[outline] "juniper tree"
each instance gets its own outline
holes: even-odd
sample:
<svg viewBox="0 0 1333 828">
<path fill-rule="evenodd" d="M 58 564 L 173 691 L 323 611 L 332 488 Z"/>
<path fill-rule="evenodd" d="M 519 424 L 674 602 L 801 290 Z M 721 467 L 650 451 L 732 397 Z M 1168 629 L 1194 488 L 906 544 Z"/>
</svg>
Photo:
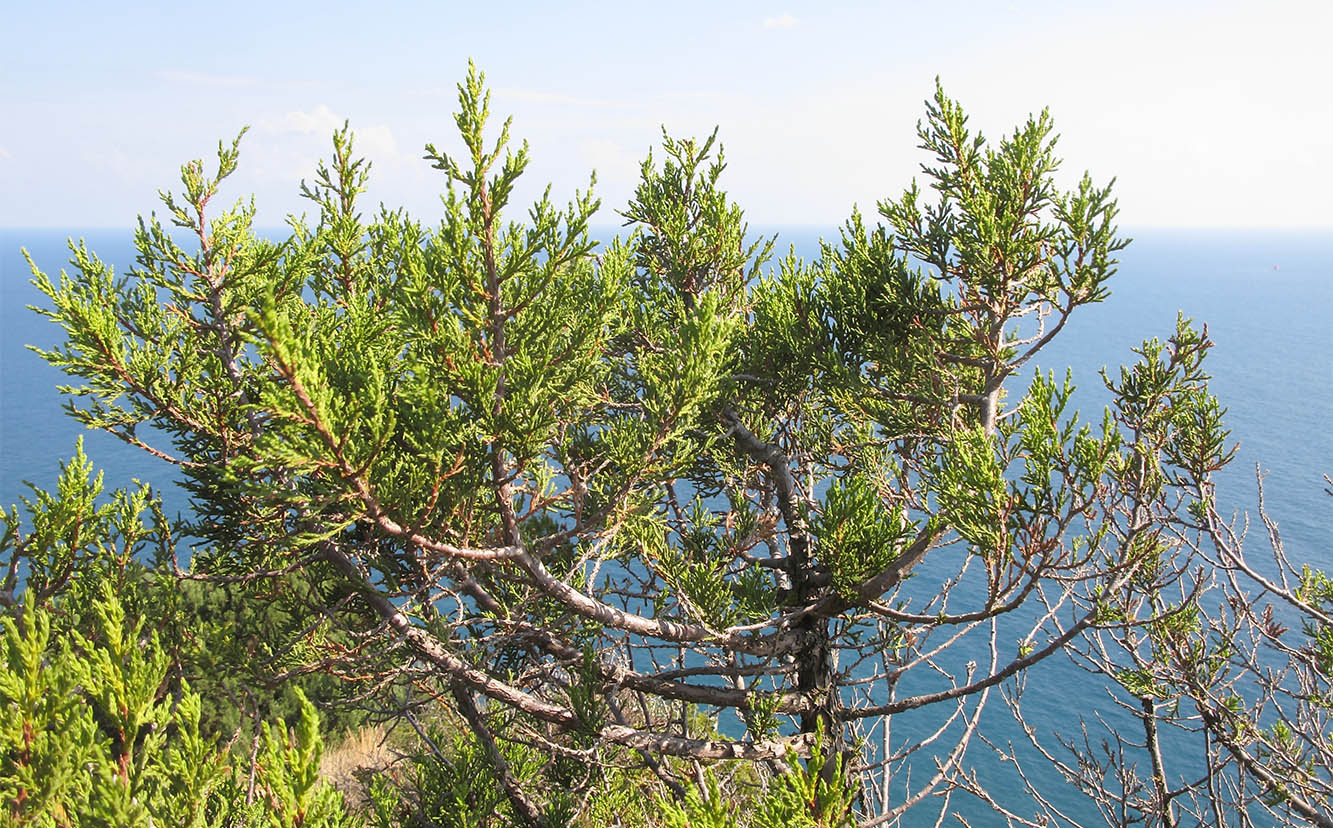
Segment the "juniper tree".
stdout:
<svg viewBox="0 0 1333 828">
<path fill-rule="evenodd" d="M 1118 398 L 1112 415 L 1125 427 L 1148 436 L 1157 449 L 1138 470 L 1139 486 L 1167 494 L 1162 501 L 1172 507 L 1143 541 L 1146 564 L 1120 594 L 1103 596 L 1107 622 L 1070 652 L 1086 670 L 1109 679 L 1116 701 L 1140 730 L 1109 733 L 1099 749 L 1093 740 L 1062 734 L 1059 746 L 1044 745 L 1029 731 L 1039 752 L 1087 795 L 1106 825 L 1250 824 L 1263 821 L 1286 825 L 1333 825 L 1333 747 L 1328 724 L 1333 692 L 1332 628 L 1328 612 L 1333 591 L 1325 574 L 1307 565 L 1295 566 L 1264 503 L 1262 473 L 1258 471 L 1258 523 L 1267 537 L 1268 561 L 1245 547 L 1250 522 L 1225 517 L 1217 507 L 1212 476 L 1235 456 L 1222 423 L 1224 409 L 1207 394 L 1204 358 L 1212 343 L 1182 322 L 1175 336 L 1143 343 L 1141 364 L 1106 381 Z M 1194 396 L 1201 404 L 1182 408 L 1168 402 L 1178 396 Z M 1008 700 L 1022 718 L 1022 699 L 1019 693 Z"/>
<path fill-rule="evenodd" d="M 1105 300 L 1121 248 L 1112 189 L 1084 176 L 1069 192 L 1057 188 L 1052 120 L 1043 112 L 993 144 L 970 130 L 963 110 L 938 87 L 919 128 L 926 184 L 880 203 L 875 226 L 856 211 L 814 261 L 771 257 L 777 241 L 751 236 L 742 211 L 720 187 L 725 160 L 716 142 L 665 138 L 622 215 L 628 232 L 601 246 L 588 233 L 599 203 L 588 190 L 560 208 L 545 194 L 516 220 L 508 210 L 529 151 L 487 131 L 490 99 L 475 68 L 459 88 L 460 154 L 425 148 L 443 183 L 442 215 L 429 224 L 382 206 L 368 218 L 359 200 L 370 174 L 345 126 L 303 192 L 319 215 L 313 224 L 294 216 L 282 241 L 256 233 L 252 204 L 217 212 L 211 202 L 238 162 L 239 142 L 220 145 L 213 173 L 196 161 L 182 168 L 183 194 L 163 196 L 167 217 L 140 219 L 137 266 L 120 278 L 81 245 L 58 283 L 33 270 L 68 341 L 42 355 L 74 377 L 70 413 L 175 465 L 193 500 L 191 577 L 277 581 L 301 571 L 321 611 L 304 640 L 312 659 L 400 706 L 438 699 L 457 711 L 488 758 L 520 823 L 568 812 L 601 763 L 643 763 L 680 791 L 676 758 L 781 763 L 810 753 L 820 733 L 837 760 L 819 759 L 827 779 L 855 778 L 860 818 L 879 825 L 969 782 L 962 761 L 994 688 L 1115 620 L 1106 607 L 1155 564 L 1155 540 L 1180 506 L 1143 472 L 1193 463 L 1184 448 L 1112 416 L 1088 425 L 1069 410 L 1071 382 L 1037 374 L 1016 390 L 1031 360 L 1084 305 Z M 915 745 L 892 735 L 893 717 L 921 708 L 939 709 L 949 744 L 925 776 L 901 774 Z M 1207 394 L 1181 384 L 1155 401 L 1188 424 L 1189 445 L 1212 445 L 1218 429 Z M 509 766 L 506 744 L 542 745 L 551 755 L 545 788 Z M 696 710 L 724 713 L 701 727 Z"/>
<path fill-rule="evenodd" d="M 1005 759 L 1019 765 L 1047 762 L 1086 796 L 1082 825 L 1333 825 L 1333 747 L 1328 723 L 1333 693 L 1333 626 L 1328 613 L 1333 592 L 1326 574 L 1307 565 L 1295 566 L 1265 505 L 1259 473 L 1257 517 L 1269 549 L 1267 562 L 1245 546 L 1248 523 L 1225 517 L 1216 504 L 1214 475 L 1235 457 L 1219 402 L 1208 393 L 1205 357 L 1213 342 L 1182 319 L 1173 337 L 1142 343 L 1139 363 L 1105 378 L 1116 399 L 1109 414 L 1123 430 L 1139 437 L 1127 478 L 1134 494 L 1117 505 L 1120 521 L 1149 527 L 1136 538 L 1141 565 L 1119 591 L 1099 594 L 1100 621 L 1068 649 L 1075 662 L 1100 679 L 1117 707 L 1094 722 L 1083 716 L 1065 722 L 1053 736 L 1028 724 L 1023 731 L 1034 751 L 1026 755 L 1012 745 L 994 746 Z M 1019 685 L 1005 695 L 1019 721 L 1034 721 Z M 1027 781 L 1042 817 L 1072 823 Z M 966 787 L 998 808 L 996 797 L 972 781 Z"/>
</svg>

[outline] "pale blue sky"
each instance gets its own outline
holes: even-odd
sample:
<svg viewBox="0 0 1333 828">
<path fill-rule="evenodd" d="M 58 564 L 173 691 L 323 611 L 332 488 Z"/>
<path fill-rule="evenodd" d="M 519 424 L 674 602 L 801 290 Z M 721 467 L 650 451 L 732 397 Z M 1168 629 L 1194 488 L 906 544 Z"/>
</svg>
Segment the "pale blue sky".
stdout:
<svg viewBox="0 0 1333 828">
<path fill-rule="evenodd" d="M 937 74 L 990 136 L 1048 105 L 1055 118 L 1069 180 L 1088 168 L 1099 181 L 1117 176 L 1124 225 L 1138 226 L 1333 226 L 1333 136 L 1332 2 L 1141 2 L 759 3 L 567 4 L 387 3 L 371 13 L 363 3 L 107 3 L 9 3 L 4 8 L 6 34 L 0 56 L 0 226 L 131 226 L 136 215 L 155 209 L 158 188 L 175 187 L 178 164 L 211 153 L 217 141 L 251 125 L 227 200 L 256 192 L 262 224 L 277 225 L 288 211 L 304 209 L 296 188 L 325 150 L 332 127 L 349 117 L 374 165 L 371 197 L 434 219 L 440 178 L 419 158 L 425 141 L 457 147 L 451 119 L 457 82 L 474 56 L 494 89 L 493 111 L 515 115 L 514 132 L 533 146 L 529 196 L 549 180 L 562 201 L 597 168 L 607 224 L 632 191 L 639 161 L 665 125 L 675 134 L 705 134 L 717 124 L 730 161 L 727 185 L 755 223 L 831 224 L 902 190 L 923 160 L 913 130 Z"/>
</svg>

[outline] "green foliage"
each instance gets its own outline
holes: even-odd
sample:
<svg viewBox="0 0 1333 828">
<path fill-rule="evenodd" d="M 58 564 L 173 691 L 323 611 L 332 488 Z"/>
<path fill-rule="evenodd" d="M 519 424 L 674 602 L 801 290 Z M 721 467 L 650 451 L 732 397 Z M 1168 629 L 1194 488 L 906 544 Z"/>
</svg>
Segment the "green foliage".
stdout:
<svg viewBox="0 0 1333 828">
<path fill-rule="evenodd" d="M 5 579 L 0 588 L 0 605 L 13 606 L 21 583 L 30 600 L 49 608 L 54 597 L 67 594 L 74 606 L 90 604 L 105 583 L 123 594 L 141 575 L 144 561 L 159 559 L 172 542 L 170 530 L 147 486 L 105 493 L 102 472 L 93 473 L 93 466 L 84 453 L 80 437 L 73 457 L 62 465 L 54 494 L 34 488 L 32 498 L 23 499 L 23 510 L 13 506 L 8 513 L 0 512 L 3 528 L 0 538 L 0 561 L 4 562 Z"/>
<path fill-rule="evenodd" d="M 884 202 L 879 206 L 914 256 L 938 268 L 945 277 L 968 273 L 965 299 L 1016 309 L 1038 300 L 1061 295 L 1073 303 L 1101 302 L 1109 295 L 1105 282 L 1114 272 L 1114 254 L 1128 243 L 1117 237 L 1113 221 L 1117 211 L 1108 186 L 1098 189 L 1085 174 L 1075 191 L 1061 194 L 1055 189 L 1051 175 L 1058 167 L 1052 121 L 1045 110 L 999 142 L 999 149 L 990 150 L 982 136 L 970 133 L 961 105 L 947 96 L 937 82 L 934 100 L 927 105 L 927 120 L 917 128 L 924 149 L 933 154 L 938 165 L 924 168 L 941 200 L 934 206 L 923 205 L 915 183 L 898 202 Z M 1040 220 L 1049 207 L 1053 221 Z"/>
<path fill-rule="evenodd" d="M 752 568 L 735 571 L 734 555 L 730 553 L 737 543 L 746 541 L 754 529 L 742 516 L 729 532 L 720 531 L 718 519 L 702 500 L 697 499 L 690 505 L 689 526 L 678 546 L 662 544 L 656 549 L 655 563 L 669 585 L 679 593 L 684 613 L 717 629 L 767 616 L 776 601 L 774 585 L 768 573 Z"/>
<path fill-rule="evenodd" d="M 1126 670 L 1116 674 L 1116 680 L 1131 694 L 1140 698 L 1165 698 L 1169 696 L 1169 690 L 1155 683 L 1152 675 L 1148 671 L 1140 670 Z"/>
<path fill-rule="evenodd" d="M 423 826 L 439 825 L 443 828 L 482 828 L 504 824 L 513 815 L 502 790 L 494 781 L 494 769 L 477 741 L 461 731 L 434 727 L 423 740 L 422 752 L 413 758 L 405 781 L 406 789 L 392 787 L 385 779 L 376 790 L 374 811 L 378 820 L 384 825 Z M 520 751 L 510 750 L 507 758 L 521 769 L 520 776 L 529 779 L 538 766 L 533 760 L 525 761 Z"/>
<path fill-rule="evenodd" d="M 95 472 L 79 441 L 72 459 L 63 463 L 55 492 L 33 489 L 33 496 L 4 516 L 5 530 L 0 537 L 0 554 L 7 576 L 0 603 L 17 613 L 16 589 L 23 587 L 27 601 L 49 610 L 56 637 L 84 635 L 100 640 L 103 623 L 92 609 L 109 588 L 127 615 L 160 636 L 172 681 L 187 680 L 204 698 L 228 701 L 204 705 L 200 725 L 208 735 L 249 739 L 257 722 L 277 717 L 294 723 L 300 712 L 294 686 L 325 704 L 342 692 L 338 679 L 325 675 L 300 676 L 277 682 L 273 676 L 303 666 L 311 651 L 300 640 L 307 630 L 312 581 L 298 573 L 279 584 L 221 584 L 177 579 L 172 571 L 175 534 L 147 486 L 105 492 L 102 472 Z M 325 716 L 325 727 L 343 727 L 354 719 L 342 710 Z M 195 550 L 196 561 L 210 558 L 206 550 Z"/>
<path fill-rule="evenodd" d="M 627 222 L 643 227 L 636 244 L 636 286 L 657 305 L 669 297 L 677 297 L 684 306 L 673 311 L 661 306 L 659 310 L 674 315 L 690 309 L 700 295 L 716 293 L 729 303 L 740 298 L 748 281 L 757 276 L 772 247 L 772 241 L 749 242 L 742 211 L 719 186 L 719 179 L 726 166 L 720 147 L 713 158 L 717 130 L 701 143 L 688 139 L 674 139 L 663 130 L 663 148 L 667 160 L 659 171 L 650 153 L 643 163 L 641 182 L 623 215 Z"/>
<path fill-rule="evenodd" d="M 50 616 L 39 608 L 31 606 L 20 619 L 7 615 L 0 619 L 4 633 L 4 669 L 0 671 L 0 796 L 7 804 L 7 824 L 45 826 L 69 820 L 68 803 L 81 801 L 88 796 L 86 777 L 82 772 L 85 761 L 95 748 L 94 723 L 76 692 L 82 676 L 78 661 L 66 646 L 52 650 Z"/>
<path fill-rule="evenodd" d="M 828 754 L 824 735 L 821 729 L 810 758 L 802 765 L 793 754 L 788 757 L 789 771 L 775 778 L 765 798 L 757 808 L 754 823 L 757 828 L 841 828 L 855 823 L 852 809 L 857 789 L 848 775 L 841 756 Z"/>
<path fill-rule="evenodd" d="M 263 732 L 263 745 L 256 768 L 262 780 L 263 794 L 269 805 L 266 817 L 273 828 L 334 828 L 353 824 L 343 802 L 342 795 L 323 782 L 319 775 L 322 742 L 318 728 L 318 720 L 313 705 L 297 690 L 301 706 L 301 717 L 296 727 L 290 730 L 265 724 Z"/>
<path fill-rule="evenodd" d="M 666 828 L 840 828 L 854 824 L 852 807 L 855 796 L 855 787 L 842 764 L 841 758 L 827 756 L 824 736 L 820 730 L 812 756 L 803 763 L 793 754 L 787 756 L 787 769 L 771 779 L 758 794 L 723 793 L 716 773 L 710 770 L 702 776 L 703 787 L 690 786 L 683 801 L 660 800 L 660 825 Z"/>
<path fill-rule="evenodd" d="M 166 692 L 168 658 L 155 634 L 144 636 L 142 619 L 132 622 L 108 585 L 90 609 L 98 623 L 94 637 L 79 634 L 58 643 L 51 638 L 51 613 L 36 604 L 23 604 L 21 615 L 0 618 L 4 628 L 4 669 L 0 674 L 0 789 L 6 798 L 6 825 L 61 826 L 249 826 L 256 809 L 247 804 L 228 753 L 200 730 L 202 698 L 183 683 L 175 694 Z M 299 732 L 283 751 L 278 739 L 268 732 L 265 759 L 256 770 L 256 786 L 274 805 L 269 822 L 276 826 L 348 825 L 348 815 L 340 795 L 318 780 L 319 754 L 318 722 L 312 706 L 305 703 Z M 296 803 L 296 810 L 275 806 Z"/>
<path fill-rule="evenodd" d="M 207 705 L 201 722 L 207 733 L 248 743 L 255 736 L 260 722 L 278 720 L 293 726 L 302 715 L 298 691 L 324 710 L 319 719 L 326 735 L 360 724 L 360 713 L 335 703 L 346 696 L 347 687 L 338 676 L 307 670 L 308 664 L 321 658 L 320 641 L 341 640 L 326 624 L 311 630 L 308 602 L 315 599 L 312 582 L 299 576 L 286 579 L 282 584 L 217 584 L 204 581 L 182 581 L 159 571 L 141 583 L 137 591 L 148 615 L 157 626 L 172 660 L 171 673 L 188 681 L 204 698 L 224 700 L 228 703 Z"/>
<path fill-rule="evenodd" d="M 1223 408 L 1207 389 L 1208 376 L 1203 369 L 1203 361 L 1212 342 L 1182 315 L 1178 320 L 1176 333 L 1165 343 L 1153 338 L 1134 351 L 1142 357 L 1134 366 L 1119 369 L 1119 382 L 1106 378 L 1107 387 L 1113 392 L 1116 417 L 1139 438 L 1134 445 L 1137 485 L 1149 496 L 1166 484 L 1184 488 L 1205 480 L 1231 460 L 1237 448 L 1227 446 L 1229 432 L 1222 427 Z"/>
<path fill-rule="evenodd" d="M 864 478 L 854 476 L 836 482 L 830 487 L 812 527 L 821 542 L 818 552 L 831 570 L 834 590 L 851 600 L 858 584 L 884 569 L 891 563 L 897 549 L 915 533 L 916 529 L 899 508 L 886 515 L 879 494 Z"/>
<path fill-rule="evenodd" d="M 680 803 L 664 800 L 659 803 L 663 824 L 668 828 L 736 828 L 739 803 L 723 798 L 715 773 L 710 772 L 705 775 L 706 787 L 702 789 L 696 786 L 688 789 L 684 801 Z"/>
<path fill-rule="evenodd" d="M 1007 490 L 1003 466 L 994 445 L 980 429 L 971 429 L 956 435 L 944 454 L 934 480 L 942 513 L 959 535 L 970 543 L 977 553 L 993 557 L 1008 547 L 1008 528 L 1005 511 L 1008 505 Z"/>
<path fill-rule="evenodd" d="M 1333 580 L 1323 572 L 1307 566 L 1302 567 L 1300 583 L 1297 593 L 1299 597 L 1326 618 L 1333 615 Z M 1305 635 L 1310 639 L 1309 651 L 1318 670 L 1326 676 L 1333 677 L 1333 625 L 1310 614 L 1303 622 Z"/>
</svg>

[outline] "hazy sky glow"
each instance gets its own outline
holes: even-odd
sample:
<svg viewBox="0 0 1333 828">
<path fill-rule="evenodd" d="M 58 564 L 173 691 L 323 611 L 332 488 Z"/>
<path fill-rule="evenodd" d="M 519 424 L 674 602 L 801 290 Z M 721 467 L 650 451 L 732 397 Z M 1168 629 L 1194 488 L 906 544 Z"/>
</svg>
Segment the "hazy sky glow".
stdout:
<svg viewBox="0 0 1333 828">
<path fill-rule="evenodd" d="M 390 3 L 370 14 L 361 3 L 232 2 L 207 11 L 182 3 L 13 3 L 6 8 L 6 45 L 0 53 L 0 226 L 125 226 L 156 207 L 159 188 L 176 188 L 179 164 L 205 155 L 248 123 L 239 171 L 223 194 L 229 201 L 255 192 L 265 226 L 306 208 L 296 193 L 328 146 L 331 129 L 349 118 L 373 167 L 371 197 L 434 219 L 441 180 L 420 158 L 424 142 L 457 148 L 451 112 L 470 55 L 488 75 L 495 115 L 514 115 L 514 135 L 532 145 L 529 198 L 548 180 L 562 202 L 596 170 L 607 224 L 632 192 L 640 161 L 665 125 L 674 135 L 705 135 L 717 124 L 729 161 L 727 186 L 755 223 L 833 224 L 906 186 L 923 159 L 913 130 L 937 74 L 985 134 L 997 137 L 1043 106 L 1055 117 L 1067 181 L 1088 169 L 1098 182 L 1117 177 L 1123 223 L 1130 226 L 1333 227 L 1332 103 L 1331 99 L 1333 2 L 1189 2 L 841 3 L 777 3 L 604 4 L 504 4 Z"/>
</svg>

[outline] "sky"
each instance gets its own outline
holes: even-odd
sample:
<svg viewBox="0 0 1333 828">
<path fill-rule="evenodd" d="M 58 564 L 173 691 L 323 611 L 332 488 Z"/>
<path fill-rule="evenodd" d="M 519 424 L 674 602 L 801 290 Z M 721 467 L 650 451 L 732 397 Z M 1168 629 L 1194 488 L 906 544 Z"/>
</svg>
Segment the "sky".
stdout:
<svg viewBox="0 0 1333 828">
<path fill-rule="evenodd" d="M 926 160 L 914 131 L 937 76 L 983 134 L 996 139 L 1045 107 L 1054 117 L 1066 186 L 1088 171 L 1099 184 L 1115 177 L 1123 224 L 1129 227 L 1333 227 L 1333 99 L 1328 92 L 1333 73 L 1332 2 L 925 2 L 537 3 L 395 3 L 287 2 L 175 3 L 5 3 L 6 47 L 0 51 L 0 227 L 126 227 L 159 206 L 158 190 L 179 188 L 179 165 L 212 154 L 245 125 L 240 168 L 222 191 L 228 201 L 255 196 L 261 226 L 279 226 L 288 213 L 308 211 L 298 187 L 328 152 L 332 130 L 348 119 L 373 167 L 369 202 L 405 207 L 427 223 L 439 218 L 442 177 L 421 158 L 424 143 L 459 149 L 452 116 L 469 57 L 486 73 L 495 115 L 513 115 L 513 137 L 528 140 L 533 160 L 518 199 L 531 200 L 550 182 L 554 200 L 564 202 L 596 172 L 602 223 L 615 224 L 637 181 L 641 161 L 666 129 L 674 136 L 705 136 L 717 126 L 729 165 L 722 181 L 753 224 L 832 225 L 901 193 Z"/>
</svg>

